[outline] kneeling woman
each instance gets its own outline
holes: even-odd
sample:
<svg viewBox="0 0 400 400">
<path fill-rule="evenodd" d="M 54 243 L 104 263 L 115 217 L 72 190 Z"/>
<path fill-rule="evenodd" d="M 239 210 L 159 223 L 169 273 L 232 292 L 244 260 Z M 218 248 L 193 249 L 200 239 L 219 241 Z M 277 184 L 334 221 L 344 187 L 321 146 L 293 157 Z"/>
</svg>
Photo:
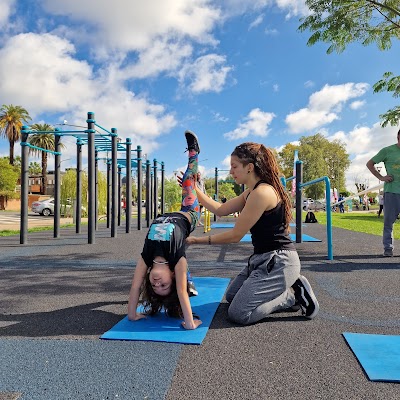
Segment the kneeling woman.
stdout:
<svg viewBox="0 0 400 400">
<path fill-rule="evenodd" d="M 290 200 L 281 183 L 278 164 L 272 151 L 261 144 L 248 142 L 237 146 L 231 155 L 231 164 L 230 173 L 238 185 L 244 184 L 248 187 L 242 194 L 222 204 L 213 200 L 197 189 L 200 204 L 218 216 L 223 216 L 240 212 L 233 229 L 222 233 L 203 237 L 187 237 L 187 244 L 222 244 L 239 242 L 250 229 L 252 237 L 253 253 L 248 260 L 248 264 L 231 283 L 226 294 L 226 299 L 230 304 L 228 311 L 230 319 L 244 325 L 254 323 L 277 311 L 290 308 L 297 303 L 307 318 L 313 318 L 317 315 L 319 308 L 318 302 L 307 279 L 300 274 L 301 265 L 297 252 L 289 236 L 289 224 L 292 218 Z"/>
</svg>

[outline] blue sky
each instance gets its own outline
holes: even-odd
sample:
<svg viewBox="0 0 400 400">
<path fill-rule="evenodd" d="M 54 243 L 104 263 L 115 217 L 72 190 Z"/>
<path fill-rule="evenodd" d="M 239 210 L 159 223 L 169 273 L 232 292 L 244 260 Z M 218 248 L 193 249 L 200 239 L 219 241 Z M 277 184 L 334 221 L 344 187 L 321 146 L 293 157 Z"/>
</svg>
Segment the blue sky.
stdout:
<svg viewBox="0 0 400 400">
<path fill-rule="evenodd" d="M 122 138 L 131 138 L 134 147 L 140 144 L 150 160 L 164 161 L 167 175 L 183 168 L 186 162 L 184 131 L 190 129 L 197 133 L 201 144 L 200 164 L 204 175 L 213 176 L 215 167 L 229 169 L 229 156 L 235 146 L 245 141 L 261 142 L 278 150 L 287 143 L 297 141 L 301 136 L 322 133 L 329 139 L 339 138 L 346 144 L 352 163 L 346 175 L 348 189 L 355 190 L 354 181 L 368 182 L 371 186 L 378 183 L 365 167 L 365 163 L 382 147 L 395 143 L 397 127 L 380 128 L 379 115 L 396 105 L 396 100 L 386 93 L 373 94 L 372 86 L 387 71 L 397 72 L 399 46 L 396 42 L 390 51 L 379 52 L 373 44 L 367 47 L 352 43 L 342 54 L 326 54 L 327 45 L 306 46 L 310 33 L 298 31 L 299 19 L 309 13 L 302 0 L 148 0 L 144 1 L 132 0 L 38 0 L 31 2 L 24 0 L 0 0 L 0 103 L 19 105 L 27 109 L 35 123 L 61 124 L 65 119 L 68 124 L 85 125 L 87 111 L 94 111 L 97 123 L 108 129 L 115 127 Z M 75 166 L 75 138 L 65 138 L 62 167 Z M 0 156 L 9 155 L 8 141 L 0 137 Z M 21 152 L 18 143 L 15 147 L 16 156 Z"/>
</svg>

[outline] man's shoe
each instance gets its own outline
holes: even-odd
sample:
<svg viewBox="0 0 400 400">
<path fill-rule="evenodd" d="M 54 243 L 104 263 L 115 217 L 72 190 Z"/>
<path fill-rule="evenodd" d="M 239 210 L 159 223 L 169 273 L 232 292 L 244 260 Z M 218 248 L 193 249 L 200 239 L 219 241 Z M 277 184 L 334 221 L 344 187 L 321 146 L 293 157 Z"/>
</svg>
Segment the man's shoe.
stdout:
<svg viewBox="0 0 400 400">
<path fill-rule="evenodd" d="M 200 151 L 200 147 L 198 143 L 198 139 L 196 135 L 196 134 L 189 130 L 187 130 L 186 132 L 185 130 L 185 135 L 187 143 L 187 150 L 193 150 L 197 152 L 199 155 Z"/>
<path fill-rule="evenodd" d="M 188 287 L 189 297 L 197 296 L 198 295 L 198 291 L 197 291 L 193 282 L 194 281 L 188 281 Z"/>
<path fill-rule="evenodd" d="M 300 275 L 300 276 L 293 285 L 292 287 L 295 293 L 295 297 L 297 302 L 300 306 L 303 314 L 306 318 L 312 319 L 318 314 L 319 308 L 319 304 L 316 298 L 309 282 L 304 276 Z"/>
<path fill-rule="evenodd" d="M 390 249 L 385 249 L 383 255 L 385 257 L 393 257 L 393 249 L 388 248 Z"/>
</svg>

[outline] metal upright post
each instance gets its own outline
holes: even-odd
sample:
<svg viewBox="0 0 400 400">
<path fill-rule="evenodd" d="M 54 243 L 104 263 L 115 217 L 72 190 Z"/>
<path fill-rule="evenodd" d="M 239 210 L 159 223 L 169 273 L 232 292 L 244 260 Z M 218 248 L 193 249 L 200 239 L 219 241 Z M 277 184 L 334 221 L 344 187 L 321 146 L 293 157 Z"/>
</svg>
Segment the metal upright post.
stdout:
<svg viewBox="0 0 400 400">
<path fill-rule="evenodd" d="M 116 127 L 111 129 L 112 135 L 112 200 L 111 211 L 112 215 L 111 222 L 111 237 L 117 237 L 117 218 L 118 186 L 118 181 L 117 158 L 117 131 Z"/>
<path fill-rule="evenodd" d="M 296 227 L 296 243 L 302 243 L 302 199 L 301 186 L 303 179 L 303 161 L 296 161 L 295 167 L 296 171 Z"/>
<path fill-rule="evenodd" d="M 21 201 L 20 224 L 20 244 L 27 244 L 28 222 L 28 199 L 29 177 L 29 150 L 27 145 L 29 132 L 29 126 L 22 126 L 21 133 Z"/>
<path fill-rule="evenodd" d="M 137 224 L 137 229 L 140 230 L 142 229 L 142 192 L 143 180 L 142 171 L 141 146 L 137 145 L 137 186 L 138 192 L 137 196 L 138 206 L 137 204 L 138 209 Z"/>
<path fill-rule="evenodd" d="M 122 225 L 121 224 L 121 212 L 122 208 L 121 204 L 122 200 L 122 170 L 120 166 L 118 166 L 118 226 Z"/>
<path fill-rule="evenodd" d="M 110 228 L 111 214 L 111 208 L 112 194 L 111 189 L 112 185 L 111 180 L 112 182 L 111 171 L 111 160 L 108 159 L 107 162 L 107 212 L 107 228 Z"/>
<path fill-rule="evenodd" d="M 61 162 L 61 157 L 59 152 L 60 148 L 60 140 L 61 138 L 59 133 L 55 133 L 55 178 L 54 201 L 54 238 L 60 238 L 60 218 L 61 200 L 60 202 L 61 196 L 61 176 L 60 172 Z M 59 128 L 56 128 L 55 131 L 59 132 Z"/>
<path fill-rule="evenodd" d="M 153 199 L 154 203 L 153 205 L 154 215 L 154 219 L 158 214 L 158 187 L 157 168 L 157 161 L 155 158 L 153 161 L 153 174 L 154 178 L 153 183 Z"/>
<path fill-rule="evenodd" d="M 95 116 L 93 112 L 88 112 L 88 117 L 87 121 L 88 127 L 87 131 L 88 137 L 88 244 L 95 244 L 95 221 L 96 217 L 95 212 L 95 131 L 94 127 L 95 121 Z"/>
<path fill-rule="evenodd" d="M 77 177 L 76 184 L 76 203 L 75 201 L 76 207 L 75 211 L 76 219 L 76 233 L 81 233 L 81 229 L 82 201 L 82 149 L 82 143 L 81 139 L 77 139 L 77 169 L 76 173 Z"/>
<path fill-rule="evenodd" d="M 151 172 L 150 161 L 146 159 L 146 219 L 147 227 L 149 227 L 151 218 L 150 212 L 151 208 L 150 206 L 151 192 Z"/>
<path fill-rule="evenodd" d="M 161 210 L 161 214 L 164 214 L 165 210 L 165 167 L 164 162 L 161 162 Z"/>
<path fill-rule="evenodd" d="M 218 201 L 218 196 L 219 192 L 218 187 L 218 169 L 216 166 L 215 171 L 215 201 Z M 217 219 L 217 217 L 215 213 L 214 214 L 214 223 Z"/>
<path fill-rule="evenodd" d="M 130 233 L 131 229 L 132 205 L 132 172 L 131 168 L 132 168 L 131 164 L 132 160 L 131 153 L 131 139 L 127 137 L 126 142 L 126 191 L 125 195 L 126 205 L 125 210 L 126 226 L 126 230 L 125 228 L 126 233 Z"/>
<path fill-rule="evenodd" d="M 98 228 L 98 152 L 99 151 L 95 150 L 95 229 L 97 232 Z"/>
</svg>

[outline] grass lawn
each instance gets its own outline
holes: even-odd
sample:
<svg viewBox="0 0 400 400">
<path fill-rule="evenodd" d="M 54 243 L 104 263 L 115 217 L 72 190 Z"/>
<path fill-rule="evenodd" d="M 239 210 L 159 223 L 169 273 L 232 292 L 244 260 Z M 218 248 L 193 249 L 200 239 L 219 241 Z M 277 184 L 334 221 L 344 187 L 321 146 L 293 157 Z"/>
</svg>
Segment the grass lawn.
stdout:
<svg viewBox="0 0 400 400">
<path fill-rule="evenodd" d="M 332 226 L 358 232 L 362 232 L 379 236 L 382 236 L 383 232 L 383 215 L 378 219 L 376 212 L 365 213 L 352 211 L 354 212 L 338 213 L 332 213 Z M 315 214 L 319 224 L 326 224 L 326 212 L 316 212 Z M 400 219 L 394 225 L 393 235 L 395 239 L 400 239 Z M 306 213 L 303 213 L 303 220 L 304 222 Z"/>
</svg>

